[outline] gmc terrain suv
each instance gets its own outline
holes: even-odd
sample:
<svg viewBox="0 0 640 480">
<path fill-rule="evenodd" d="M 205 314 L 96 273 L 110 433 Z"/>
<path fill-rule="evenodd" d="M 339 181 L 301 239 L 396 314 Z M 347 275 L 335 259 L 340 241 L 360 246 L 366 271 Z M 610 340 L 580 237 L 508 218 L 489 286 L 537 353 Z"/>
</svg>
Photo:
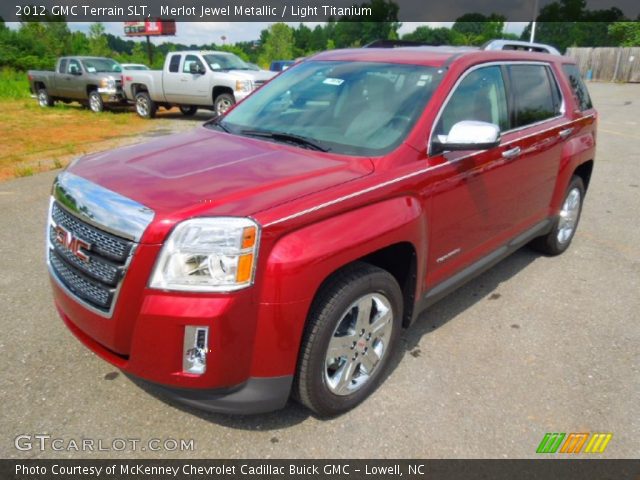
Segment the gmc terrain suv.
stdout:
<svg viewBox="0 0 640 480">
<path fill-rule="evenodd" d="M 220 117 L 190 132 L 81 158 L 55 179 L 49 214 L 48 261 L 57 309 L 69 329 L 92 351 L 125 372 L 158 385 L 158 389 L 191 406 L 222 412 L 263 412 L 283 407 L 290 395 L 321 416 L 340 414 L 365 400 L 381 382 L 402 333 L 424 308 L 528 242 L 548 256 L 565 252 L 575 234 L 594 162 L 596 114 L 573 60 L 556 55 L 514 51 L 405 47 L 340 50 L 323 53 L 293 66 Z"/>
</svg>

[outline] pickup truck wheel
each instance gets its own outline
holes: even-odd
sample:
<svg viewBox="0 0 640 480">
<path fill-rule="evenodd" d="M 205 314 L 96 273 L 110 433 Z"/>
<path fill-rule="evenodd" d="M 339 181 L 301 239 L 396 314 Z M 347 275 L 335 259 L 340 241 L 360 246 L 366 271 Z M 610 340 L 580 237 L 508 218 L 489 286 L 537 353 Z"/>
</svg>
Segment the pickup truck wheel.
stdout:
<svg viewBox="0 0 640 480">
<path fill-rule="evenodd" d="M 38 90 L 37 96 L 38 102 L 41 107 L 50 107 L 54 106 L 55 103 L 51 98 L 48 93 L 46 89 L 43 88 Z"/>
<path fill-rule="evenodd" d="M 329 416 L 344 413 L 362 402 L 377 388 L 390 362 L 400 334 L 403 303 L 401 289 L 393 276 L 384 270 L 364 263 L 356 263 L 334 275 L 322 288 L 312 305 L 301 347 L 298 369 L 295 380 L 293 394 L 301 403 L 321 416 Z"/>
<path fill-rule="evenodd" d="M 226 93 L 222 93 L 217 96 L 214 102 L 214 106 L 215 112 L 218 116 L 220 116 L 227 112 L 235 103 L 235 99 L 233 95 Z"/>
<path fill-rule="evenodd" d="M 180 106 L 179 108 L 181 112 L 184 116 L 194 116 L 198 109 L 196 106 Z"/>
<path fill-rule="evenodd" d="M 94 90 L 89 93 L 89 100 L 88 102 L 90 110 L 95 113 L 99 113 L 104 111 L 104 104 L 100 93 Z"/>
<path fill-rule="evenodd" d="M 136 111 L 140 117 L 148 119 L 155 117 L 157 110 L 157 106 L 146 91 L 138 92 L 135 97 L 136 103 L 135 102 Z"/>
<path fill-rule="evenodd" d="M 552 256 L 559 255 L 568 249 L 575 234 L 580 218 L 585 191 L 584 184 L 580 177 L 574 176 L 571 181 L 568 188 L 562 205 L 560 211 L 555 220 L 551 230 L 547 235 L 536 238 L 530 244 L 532 248 L 544 254 Z"/>
</svg>

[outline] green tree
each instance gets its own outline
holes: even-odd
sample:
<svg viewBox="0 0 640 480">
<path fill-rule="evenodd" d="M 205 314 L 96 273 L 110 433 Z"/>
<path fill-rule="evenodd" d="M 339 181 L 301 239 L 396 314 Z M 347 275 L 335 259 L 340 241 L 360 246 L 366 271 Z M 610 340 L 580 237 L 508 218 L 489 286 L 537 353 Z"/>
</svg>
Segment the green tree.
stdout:
<svg viewBox="0 0 640 480">
<path fill-rule="evenodd" d="M 109 47 L 104 25 L 102 23 L 96 22 L 91 25 L 89 29 L 89 54 L 96 56 L 109 56 L 113 54 Z"/>
<path fill-rule="evenodd" d="M 263 47 L 263 51 L 260 57 L 260 64 L 265 67 L 275 60 L 288 60 L 293 58 L 293 29 L 284 23 L 276 23 L 271 25 Z"/>
<path fill-rule="evenodd" d="M 640 46 L 640 21 L 634 22 L 615 22 L 609 25 L 608 32 L 617 43 L 622 46 L 629 47 Z M 639 16 L 638 20 L 640 20 Z"/>
<path fill-rule="evenodd" d="M 453 31 L 461 35 L 464 43 L 470 45 L 481 45 L 489 40 L 503 38 L 503 31 L 506 18 L 502 15 L 492 14 L 488 16 L 478 13 L 469 13 L 458 18 L 452 27 Z"/>
</svg>

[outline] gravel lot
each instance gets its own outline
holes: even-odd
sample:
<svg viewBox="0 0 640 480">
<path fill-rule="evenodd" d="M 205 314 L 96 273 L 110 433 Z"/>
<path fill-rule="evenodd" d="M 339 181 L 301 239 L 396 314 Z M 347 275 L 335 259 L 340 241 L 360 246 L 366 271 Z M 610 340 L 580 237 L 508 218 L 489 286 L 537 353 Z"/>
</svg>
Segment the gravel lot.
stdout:
<svg viewBox="0 0 640 480">
<path fill-rule="evenodd" d="M 559 258 L 545 258 L 523 249 L 432 308 L 403 336 L 404 349 L 395 369 L 376 394 L 356 410 L 331 421 L 318 420 L 294 403 L 281 412 L 253 417 L 235 417 L 205 413 L 169 404 L 144 390 L 83 347 L 62 324 L 54 310 L 43 257 L 43 237 L 49 191 L 55 172 L 0 184 L 0 314 L 0 356 L 4 365 L 0 379 L 0 457 L 25 458 L 129 457 L 270 458 L 401 458 L 479 458 L 532 457 L 545 432 L 613 432 L 605 457 L 637 458 L 640 447 L 640 328 L 637 315 L 640 310 L 640 85 L 590 84 L 590 90 L 601 115 L 597 160 L 580 227 L 571 249 Z M 194 439 L 195 451 L 92 452 L 15 450 L 14 439 L 19 434 L 46 434 L 67 440 L 102 439 L 110 447 L 114 438 L 141 439 L 143 447 L 149 439 Z M 168 130 L 188 128 L 199 121 L 176 120 Z"/>
</svg>

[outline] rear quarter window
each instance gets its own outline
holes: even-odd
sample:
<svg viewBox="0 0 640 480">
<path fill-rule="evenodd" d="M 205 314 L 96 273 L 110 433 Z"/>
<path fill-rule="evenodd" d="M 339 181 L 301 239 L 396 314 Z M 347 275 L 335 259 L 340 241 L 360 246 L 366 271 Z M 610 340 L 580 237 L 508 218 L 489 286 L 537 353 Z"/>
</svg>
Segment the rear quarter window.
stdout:
<svg viewBox="0 0 640 480">
<path fill-rule="evenodd" d="M 586 86 L 581 77 L 580 72 L 576 65 L 570 64 L 564 64 L 562 67 L 564 74 L 565 74 L 573 92 L 577 105 L 581 111 L 587 110 L 593 108 L 593 106 Z"/>
<path fill-rule="evenodd" d="M 517 128 L 549 119 L 558 116 L 561 112 L 561 98 L 557 84 L 549 68 L 545 65 L 512 65 L 508 66 L 514 110 L 513 126 Z"/>
<path fill-rule="evenodd" d="M 175 73 L 179 72 L 179 68 L 181 59 L 181 55 L 172 55 L 170 60 L 169 69 L 170 72 Z"/>
</svg>

